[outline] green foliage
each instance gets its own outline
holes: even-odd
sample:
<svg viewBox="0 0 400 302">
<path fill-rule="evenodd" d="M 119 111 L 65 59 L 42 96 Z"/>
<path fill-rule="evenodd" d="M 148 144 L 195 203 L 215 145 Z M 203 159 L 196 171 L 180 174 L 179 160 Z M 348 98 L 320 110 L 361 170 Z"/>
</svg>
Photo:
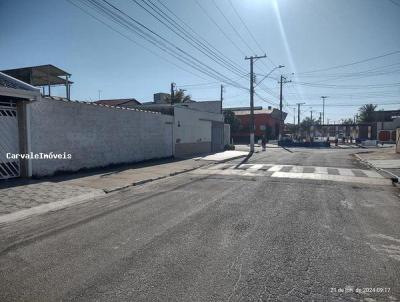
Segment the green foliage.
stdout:
<svg viewBox="0 0 400 302">
<path fill-rule="evenodd" d="M 234 133 L 239 131 L 240 129 L 240 120 L 236 117 L 234 112 L 231 110 L 225 110 L 223 113 L 224 117 L 224 121 L 225 123 L 230 125 L 231 131 L 231 133 Z"/>
<path fill-rule="evenodd" d="M 185 95 L 184 90 L 180 89 L 181 90 L 176 91 L 173 97 L 169 96 L 166 99 L 167 102 L 173 104 L 179 103 L 183 103 L 191 101 L 191 96 L 189 95 Z"/>
<path fill-rule="evenodd" d="M 344 119 L 342 120 L 342 124 L 352 124 L 350 125 L 354 124 L 354 120 L 350 118 L 346 118 L 348 119 Z"/>
<path fill-rule="evenodd" d="M 290 132 L 288 133 L 295 134 L 298 132 L 299 127 L 298 125 L 290 124 L 288 125 L 287 126 L 287 130 Z"/>
<path fill-rule="evenodd" d="M 359 108 L 359 115 L 358 122 L 372 122 L 374 121 L 373 114 L 376 111 L 377 105 L 371 104 L 366 104 Z"/>
<path fill-rule="evenodd" d="M 300 124 L 300 128 L 303 130 L 308 131 L 311 129 L 311 126 L 316 126 L 314 127 L 319 128 L 320 124 L 320 120 L 318 119 L 311 119 L 310 117 L 306 117 Z"/>
</svg>

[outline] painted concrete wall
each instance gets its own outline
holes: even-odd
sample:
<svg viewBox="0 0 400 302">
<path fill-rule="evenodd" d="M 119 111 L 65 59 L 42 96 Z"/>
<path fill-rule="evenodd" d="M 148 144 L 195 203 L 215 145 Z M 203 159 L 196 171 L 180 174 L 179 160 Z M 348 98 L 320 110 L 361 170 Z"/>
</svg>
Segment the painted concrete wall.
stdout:
<svg viewBox="0 0 400 302">
<path fill-rule="evenodd" d="M 377 122 L 377 131 L 384 130 L 396 130 L 399 126 L 400 128 L 400 118 L 396 118 L 392 120 L 394 121 L 381 122 Z"/>
<path fill-rule="evenodd" d="M 73 159 L 46 159 L 32 160 L 32 175 L 37 176 L 50 175 L 58 171 L 76 171 L 83 168 L 90 168 L 106 166 L 112 164 L 136 162 L 150 159 L 168 157 L 172 155 L 173 148 L 172 141 L 172 129 L 173 117 L 164 115 L 140 111 L 114 108 L 82 103 L 57 100 L 44 99 L 30 103 L 30 116 L 31 152 L 36 153 L 70 153 Z"/>
<path fill-rule="evenodd" d="M 223 115 L 215 113 L 200 111 L 178 106 L 174 107 L 174 129 L 175 155 L 177 157 L 187 156 L 195 154 L 211 152 L 211 135 L 212 121 L 216 121 L 223 122 Z"/>
<path fill-rule="evenodd" d="M 219 101 L 204 101 L 200 102 L 192 102 L 174 105 L 177 106 L 183 106 L 190 109 L 195 109 L 195 110 L 207 112 L 220 114 L 221 112 L 221 102 Z"/>
</svg>

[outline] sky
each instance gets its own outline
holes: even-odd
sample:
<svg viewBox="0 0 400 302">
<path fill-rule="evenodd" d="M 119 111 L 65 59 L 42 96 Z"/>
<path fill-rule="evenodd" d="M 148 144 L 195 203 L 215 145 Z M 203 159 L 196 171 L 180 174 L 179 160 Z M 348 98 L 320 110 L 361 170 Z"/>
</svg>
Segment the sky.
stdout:
<svg viewBox="0 0 400 302">
<path fill-rule="evenodd" d="M 284 110 L 289 113 L 286 122 L 293 122 L 296 103 L 305 103 L 301 108 L 301 119 L 312 114 L 318 117 L 322 109 L 321 96 L 326 96 L 325 121 L 331 122 L 353 117 L 362 104 L 370 103 L 377 104 L 379 109 L 400 109 L 400 0 L 122 0 L 93 0 L 121 14 L 116 20 L 102 14 L 86 0 L 0 0 L 0 51 L 1 55 L 0 70 L 45 64 L 52 64 L 72 74 L 71 98 L 76 100 L 95 101 L 99 99 L 135 98 L 143 102 L 151 101 L 155 92 L 169 92 L 171 81 L 195 100 L 218 100 L 220 96 L 220 85 L 224 84 L 224 107 L 249 106 L 250 60 L 244 60 L 246 56 L 267 54 L 267 58 L 255 59 L 256 88 L 255 105 L 279 107 L 279 79 L 282 74 L 288 82 L 283 85 Z M 142 29 L 157 41 L 150 42 L 133 31 L 131 26 L 139 23 Z M 162 19 L 146 3 L 162 10 Z M 59 88 L 51 90 L 60 96 L 65 92 Z M 170 24 L 178 26 L 179 31 Z"/>
</svg>

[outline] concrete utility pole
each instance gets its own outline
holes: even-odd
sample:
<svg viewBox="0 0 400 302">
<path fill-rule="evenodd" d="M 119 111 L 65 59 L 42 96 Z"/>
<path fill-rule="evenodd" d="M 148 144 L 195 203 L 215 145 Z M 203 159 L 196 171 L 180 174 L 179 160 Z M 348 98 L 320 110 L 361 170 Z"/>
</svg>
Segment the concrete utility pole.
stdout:
<svg viewBox="0 0 400 302">
<path fill-rule="evenodd" d="M 301 105 L 305 105 L 305 103 L 296 103 L 298 107 L 298 125 L 300 125 L 300 107 Z"/>
<path fill-rule="evenodd" d="M 323 101 L 323 105 L 322 120 L 322 124 L 324 124 L 325 120 L 325 99 L 329 97 L 327 96 L 321 96 L 321 97 Z"/>
<path fill-rule="evenodd" d="M 171 101 L 171 105 L 173 103 L 174 95 L 174 89 L 176 84 L 172 82 L 170 88 Z"/>
<path fill-rule="evenodd" d="M 315 110 L 310 110 L 311 116 L 311 122 L 313 119 L 313 112 L 315 112 Z"/>
<path fill-rule="evenodd" d="M 250 60 L 250 152 L 254 152 L 254 129 L 255 131 L 254 122 L 254 75 L 253 68 L 254 60 L 267 57 L 266 56 L 266 55 L 262 56 L 255 56 L 245 57 L 245 60 Z"/>
<path fill-rule="evenodd" d="M 293 125 L 297 124 L 295 122 L 296 114 L 295 113 L 296 109 L 297 108 L 293 107 L 293 117 L 294 121 Z"/>
<path fill-rule="evenodd" d="M 223 104 L 222 106 L 223 102 L 223 93 L 224 87 L 221 83 L 220 90 L 220 96 L 221 110 L 221 114 L 223 111 Z"/>
<path fill-rule="evenodd" d="M 319 112 L 319 121 L 321 125 L 322 123 L 322 112 Z"/>
<path fill-rule="evenodd" d="M 280 115 L 280 119 L 279 136 L 279 140 L 281 140 L 283 131 L 283 113 L 282 108 L 283 94 L 282 92 L 283 88 L 283 84 L 291 82 L 292 81 L 287 81 L 286 78 L 281 75 L 280 80 Z"/>
</svg>

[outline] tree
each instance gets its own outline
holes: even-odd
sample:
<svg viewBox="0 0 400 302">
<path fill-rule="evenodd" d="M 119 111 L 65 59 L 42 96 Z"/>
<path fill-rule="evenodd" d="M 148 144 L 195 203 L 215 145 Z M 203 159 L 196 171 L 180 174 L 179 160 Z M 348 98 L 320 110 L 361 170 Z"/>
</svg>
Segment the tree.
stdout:
<svg viewBox="0 0 400 302">
<path fill-rule="evenodd" d="M 191 100 L 191 96 L 189 95 L 185 95 L 184 90 L 180 89 L 179 90 L 175 92 L 173 97 L 171 99 L 171 96 L 167 96 L 166 99 L 167 102 L 173 104 L 177 103 L 181 103 L 190 102 Z"/>
<path fill-rule="evenodd" d="M 310 117 L 306 117 L 300 124 L 300 128 L 303 130 L 308 131 L 311 129 L 311 126 L 315 126 L 317 129 L 320 125 L 320 120 L 318 119 L 311 119 Z"/>
<path fill-rule="evenodd" d="M 298 132 L 299 126 L 294 124 L 289 124 L 285 127 L 287 127 L 288 132 L 294 135 L 295 134 Z"/>
<path fill-rule="evenodd" d="M 360 113 L 358 121 L 361 122 L 373 122 L 374 120 L 374 118 L 373 113 L 376 111 L 377 105 L 371 104 L 366 104 L 359 108 L 359 113 Z"/>
<path fill-rule="evenodd" d="M 240 125 L 241 125 L 240 121 L 236 116 L 233 110 L 225 110 L 223 113 L 224 117 L 224 121 L 225 123 L 230 125 L 231 131 L 233 133 L 238 132 L 240 129 Z"/>
<path fill-rule="evenodd" d="M 342 119 L 342 124 L 352 124 L 350 125 L 354 124 L 354 120 L 350 118 L 344 118 L 346 119 Z"/>
</svg>

